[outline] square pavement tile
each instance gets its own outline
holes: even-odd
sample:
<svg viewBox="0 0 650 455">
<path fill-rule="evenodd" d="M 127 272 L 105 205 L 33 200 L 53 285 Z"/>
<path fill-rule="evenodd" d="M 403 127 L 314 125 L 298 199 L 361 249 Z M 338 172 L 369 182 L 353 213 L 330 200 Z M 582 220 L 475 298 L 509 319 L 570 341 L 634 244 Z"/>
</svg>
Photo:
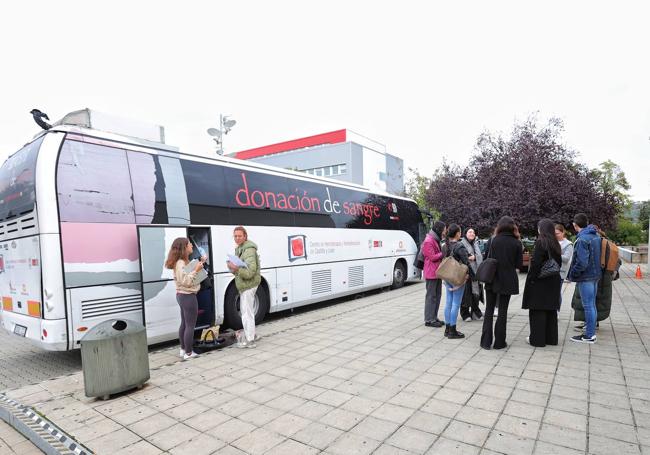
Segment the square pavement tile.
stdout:
<svg viewBox="0 0 650 455">
<path fill-rule="evenodd" d="M 211 409 L 186 420 L 184 423 L 189 426 L 201 432 L 205 432 L 233 418 L 229 416 Z"/>
<path fill-rule="evenodd" d="M 433 434 L 440 435 L 448 425 L 451 420 L 450 418 L 424 412 L 420 411 L 416 411 L 404 424 L 404 426 Z"/>
<path fill-rule="evenodd" d="M 257 428 L 253 425 L 235 418 L 233 418 L 219 425 L 209 432 L 215 435 L 218 435 L 219 439 L 224 441 L 230 443 L 255 430 Z"/>
<path fill-rule="evenodd" d="M 571 413 L 564 411 L 548 408 L 544 416 L 544 423 L 572 429 L 578 431 L 585 432 L 587 427 L 587 417 L 583 415 Z"/>
<path fill-rule="evenodd" d="M 427 453 L 427 455 L 454 454 L 452 455 L 478 455 L 481 449 L 478 447 L 467 444 L 458 441 L 442 438 L 442 437 L 438 439 Z"/>
<path fill-rule="evenodd" d="M 252 432 L 243 436 L 230 444 L 238 448 L 248 454 L 253 455 L 261 455 L 281 443 L 286 439 L 285 437 L 262 428 L 258 428 Z"/>
<path fill-rule="evenodd" d="M 456 415 L 453 419 L 460 421 L 485 427 L 491 428 L 497 420 L 499 416 L 498 413 L 468 406 L 464 406 Z"/>
<path fill-rule="evenodd" d="M 311 421 L 302 417 L 288 413 L 281 416 L 265 425 L 265 428 L 272 431 L 287 437 L 291 437 L 292 435 L 306 427 L 312 423 Z"/>
<path fill-rule="evenodd" d="M 362 421 L 366 416 L 362 414 L 356 413 L 342 409 L 335 409 L 319 419 L 320 423 L 337 428 L 344 431 L 348 431 Z"/>
<path fill-rule="evenodd" d="M 297 432 L 292 437 L 292 439 L 313 447 L 323 450 L 327 448 L 335 440 L 343 434 L 341 430 L 318 423 L 311 423 L 311 424 Z"/>
<path fill-rule="evenodd" d="M 201 434 L 197 431 L 183 424 L 179 423 L 166 429 L 162 430 L 147 438 L 148 442 L 149 442 L 165 451 L 169 451 L 171 449 L 196 437 Z"/>
<path fill-rule="evenodd" d="M 158 455 L 163 453 L 162 450 L 143 440 L 142 440 L 134 444 L 121 449 L 114 453 L 114 455 Z"/>
<path fill-rule="evenodd" d="M 267 455 L 316 455 L 322 452 L 318 449 L 290 439 L 287 439 L 264 454 Z"/>
<path fill-rule="evenodd" d="M 209 455 L 222 448 L 226 445 L 224 442 L 208 434 L 199 434 L 199 435 L 186 442 L 175 447 L 169 452 L 173 455 Z"/>
<path fill-rule="evenodd" d="M 497 430 L 530 439 L 536 439 L 540 425 L 540 422 L 534 420 L 530 420 L 518 417 L 515 417 L 507 415 L 502 415 L 499 419 L 494 429 Z"/>
<path fill-rule="evenodd" d="M 146 439 L 147 437 L 178 424 L 178 421 L 160 412 L 159 414 L 153 415 L 145 419 L 139 421 L 129 426 L 129 429 L 141 437 Z"/>
<path fill-rule="evenodd" d="M 352 428 L 351 432 L 357 434 L 368 437 L 375 440 L 382 441 L 386 439 L 398 429 L 400 425 L 396 423 L 372 417 L 367 417 L 356 426 Z"/>
<path fill-rule="evenodd" d="M 508 455 L 528 455 L 532 454 L 535 441 L 534 439 L 529 439 L 496 430 L 493 430 L 490 434 L 486 443 L 485 442 L 485 447 L 496 452 Z"/>
<path fill-rule="evenodd" d="M 331 444 L 326 450 L 328 454 L 339 455 L 369 455 L 381 444 L 380 442 L 370 438 L 352 433 L 344 434 Z"/>
<path fill-rule="evenodd" d="M 453 420 L 445 430 L 442 436 L 448 439 L 451 439 L 481 447 L 490 433 L 490 429 L 483 427 Z"/>
<path fill-rule="evenodd" d="M 537 441 L 533 455 L 584 455 L 584 451 L 580 451 L 573 449 L 552 444 L 540 441 Z"/>
<path fill-rule="evenodd" d="M 600 436 L 591 435 L 589 439 L 589 449 L 588 453 L 591 455 L 610 455 L 614 454 L 619 455 L 640 455 L 639 445 Z"/>
<path fill-rule="evenodd" d="M 428 448 L 432 445 L 437 438 L 436 434 L 429 433 L 412 428 L 403 426 L 398 429 L 395 433 L 388 438 L 385 442 L 391 445 L 416 453 L 424 454 Z"/>
<path fill-rule="evenodd" d="M 582 451 L 586 450 L 587 439 L 586 431 L 578 431 L 563 427 L 560 427 L 543 423 L 539 434 L 538 439 L 542 441 Z"/>
<path fill-rule="evenodd" d="M 386 403 L 381 406 L 371 414 L 374 417 L 385 420 L 391 421 L 395 423 L 400 424 L 404 423 L 415 411 L 412 409 Z"/>
</svg>

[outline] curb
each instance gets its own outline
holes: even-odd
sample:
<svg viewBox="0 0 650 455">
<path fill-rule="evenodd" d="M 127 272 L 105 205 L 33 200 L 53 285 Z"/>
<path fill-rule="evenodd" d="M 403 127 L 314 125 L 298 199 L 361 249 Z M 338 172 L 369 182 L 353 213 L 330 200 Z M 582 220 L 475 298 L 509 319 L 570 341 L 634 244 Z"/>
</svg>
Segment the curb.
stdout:
<svg viewBox="0 0 650 455">
<path fill-rule="evenodd" d="M 19 432 L 28 439 L 42 451 L 48 455 L 94 455 L 92 452 L 77 442 L 47 419 L 37 414 L 32 408 L 25 406 L 10 398 L 3 393 L 0 393 L 0 418 Z"/>
</svg>

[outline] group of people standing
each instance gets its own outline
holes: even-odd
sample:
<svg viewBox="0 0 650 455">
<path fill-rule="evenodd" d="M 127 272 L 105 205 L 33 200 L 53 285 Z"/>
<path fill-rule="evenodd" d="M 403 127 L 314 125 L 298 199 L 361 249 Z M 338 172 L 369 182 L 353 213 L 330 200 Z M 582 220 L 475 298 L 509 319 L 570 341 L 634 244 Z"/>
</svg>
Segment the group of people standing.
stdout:
<svg viewBox="0 0 650 455">
<path fill-rule="evenodd" d="M 464 334 L 457 330 L 457 320 L 460 313 L 464 321 L 483 319 L 480 346 L 485 349 L 502 349 L 506 347 L 507 313 L 511 296 L 519 294 L 518 270 L 523 267 L 523 247 L 518 227 L 512 217 L 504 216 L 498 222 L 493 234 L 486 245 L 484 258 L 476 240 L 476 231 L 469 227 L 462 234 L 460 225 L 436 221 L 423 243 L 421 249 L 424 260 L 423 277 L 426 282 L 424 318 L 426 327 L 445 327 L 445 337 L 452 339 L 464 338 Z M 545 219 L 539 220 L 537 237 L 526 280 L 521 308 L 529 310 L 530 335 L 526 338 L 529 344 L 538 347 L 558 344 L 558 315 L 562 300 L 562 284 L 567 280 L 575 282 L 584 310 L 584 333 L 570 339 L 575 342 L 594 343 L 596 319 L 595 295 L 601 274 L 600 261 L 600 238 L 595 227 L 589 224 L 586 214 L 580 213 L 574 217 L 573 226 L 577 234 L 575 246 L 567 239 L 564 226 Z M 468 267 L 465 282 L 459 286 L 454 286 L 438 278 L 437 271 L 444 258 L 450 256 Z M 496 260 L 496 269 L 492 280 L 483 284 L 477 280 L 477 271 L 482 261 L 487 258 Z M 443 321 L 437 318 L 444 284 L 446 299 Z M 485 300 L 485 314 L 481 312 L 478 304 Z"/>
<path fill-rule="evenodd" d="M 174 271 L 174 277 L 176 288 L 176 298 L 180 308 L 181 320 L 179 329 L 180 351 L 180 357 L 185 360 L 199 356 L 193 350 L 195 329 L 198 313 L 198 306 L 197 293 L 200 288 L 200 282 L 197 282 L 197 275 L 203 269 L 207 256 L 201 256 L 192 270 L 187 270 L 194 249 L 191 241 L 185 237 L 179 237 L 174 240 L 168 254 L 165 267 Z M 238 265 L 227 260 L 227 267 L 234 276 L 235 285 L 239 293 L 241 317 L 244 335 L 238 346 L 252 348 L 259 339 L 255 332 L 255 320 L 254 301 L 256 292 L 261 280 L 260 264 L 256 244 L 248 239 L 248 235 L 245 227 L 239 226 L 233 230 L 233 238 L 236 245 L 235 255 L 241 261 Z"/>
</svg>

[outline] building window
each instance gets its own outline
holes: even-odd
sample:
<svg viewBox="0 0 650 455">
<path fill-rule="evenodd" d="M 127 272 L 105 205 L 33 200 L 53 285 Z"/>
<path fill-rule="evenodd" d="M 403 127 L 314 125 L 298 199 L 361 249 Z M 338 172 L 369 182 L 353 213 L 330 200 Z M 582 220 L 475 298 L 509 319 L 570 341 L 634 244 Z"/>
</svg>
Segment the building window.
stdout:
<svg viewBox="0 0 650 455">
<path fill-rule="evenodd" d="M 311 175 L 328 177 L 333 176 L 346 174 L 346 164 L 338 164 L 336 165 L 326 166 L 317 168 L 305 169 L 299 171 Z"/>
</svg>

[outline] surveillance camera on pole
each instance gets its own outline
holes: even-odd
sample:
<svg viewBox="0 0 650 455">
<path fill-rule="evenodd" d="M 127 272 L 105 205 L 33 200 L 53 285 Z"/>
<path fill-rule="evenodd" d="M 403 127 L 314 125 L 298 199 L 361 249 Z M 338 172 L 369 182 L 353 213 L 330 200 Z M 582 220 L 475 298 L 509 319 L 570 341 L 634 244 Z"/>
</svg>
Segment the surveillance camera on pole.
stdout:
<svg viewBox="0 0 650 455">
<path fill-rule="evenodd" d="M 229 116 L 220 115 L 219 129 L 215 128 L 209 128 L 207 132 L 213 139 L 217 145 L 217 155 L 224 155 L 223 144 L 223 140 L 222 136 L 228 134 L 228 133 L 236 123 L 236 120 L 230 119 L 229 120 Z"/>
</svg>

